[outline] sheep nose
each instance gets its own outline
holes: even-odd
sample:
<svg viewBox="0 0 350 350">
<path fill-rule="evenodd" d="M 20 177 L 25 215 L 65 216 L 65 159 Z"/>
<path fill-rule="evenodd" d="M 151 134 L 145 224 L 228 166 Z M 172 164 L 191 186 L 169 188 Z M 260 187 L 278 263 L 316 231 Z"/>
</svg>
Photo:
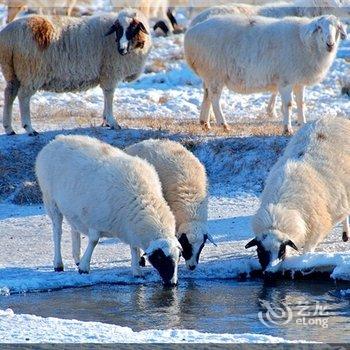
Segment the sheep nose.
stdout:
<svg viewBox="0 0 350 350">
<path fill-rule="evenodd" d="M 327 48 L 330 53 L 333 49 L 335 45 L 334 43 L 327 43 Z"/>
<path fill-rule="evenodd" d="M 124 56 L 127 54 L 127 49 L 122 49 L 118 50 L 121 55 Z"/>
<path fill-rule="evenodd" d="M 195 270 L 196 266 L 194 265 L 190 265 L 189 268 L 191 271 Z"/>
</svg>

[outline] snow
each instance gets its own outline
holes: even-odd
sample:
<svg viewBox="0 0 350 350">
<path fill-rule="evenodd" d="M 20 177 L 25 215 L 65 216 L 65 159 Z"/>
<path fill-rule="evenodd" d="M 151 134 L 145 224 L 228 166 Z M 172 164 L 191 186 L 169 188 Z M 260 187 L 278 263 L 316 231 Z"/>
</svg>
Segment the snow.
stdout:
<svg viewBox="0 0 350 350">
<path fill-rule="evenodd" d="M 48 120 L 40 118 L 39 111 L 45 111 L 50 119 L 53 108 L 64 111 L 77 110 L 96 115 L 98 123 L 103 105 L 102 92 L 98 88 L 82 93 L 54 94 L 40 91 L 32 99 L 34 113 L 33 126 L 43 134 L 34 140 L 22 135 L 11 138 L 0 135 L 0 158 L 4 164 L 26 165 L 24 173 L 12 175 L 11 182 L 15 184 L 34 180 L 32 167 L 36 152 L 58 133 L 79 133 L 92 135 L 121 147 L 144 138 L 165 136 L 180 141 L 190 141 L 194 143 L 193 151 L 205 165 L 210 179 L 209 226 L 210 233 L 218 243 L 218 247 L 209 244 L 204 248 L 198 268 L 193 272 L 187 270 L 182 261 L 179 271 L 179 281 L 193 279 L 232 279 L 247 275 L 260 268 L 254 250 L 245 250 L 244 246 L 253 235 L 250 226 L 251 217 L 259 206 L 259 196 L 268 172 L 286 145 L 289 139 L 277 135 L 268 137 L 245 136 L 234 138 L 216 138 L 212 136 L 176 135 L 145 129 L 124 129 L 119 134 L 95 128 L 93 122 L 69 118 Z M 90 274 L 82 276 L 78 274 L 71 255 L 69 228 L 65 222 L 62 249 L 65 273 L 52 273 L 53 248 L 50 222 L 41 206 L 18 206 L 11 204 L 16 192 L 11 192 L 0 204 L 0 296 L 27 292 L 44 291 L 105 283 L 143 284 L 160 283 L 159 277 L 151 267 L 145 267 L 145 279 L 136 279 L 131 276 L 129 247 L 117 240 L 102 240 L 94 252 Z M 136 82 L 120 85 L 115 95 L 115 107 L 123 123 L 123 116 L 134 118 L 146 117 L 193 121 L 197 124 L 202 96 L 201 81 L 187 66 L 182 58 L 183 35 L 166 38 L 154 38 L 154 49 L 147 64 L 146 71 Z M 30 315 L 16 315 L 10 310 L 0 311 L 0 339 L 4 342 L 122 342 L 132 340 L 136 342 L 282 342 L 281 338 L 250 334 L 206 334 L 190 330 L 175 330 L 134 332 L 129 328 L 97 323 L 44 318 Z M 350 245 L 341 241 L 341 228 L 339 224 L 315 253 L 293 257 L 283 262 L 282 269 L 290 271 L 302 271 L 306 274 L 312 271 L 328 271 L 334 279 L 350 280 Z M 341 58 L 350 57 L 350 43 L 346 42 L 324 82 L 307 89 L 306 104 L 308 108 L 307 117 L 311 120 L 323 115 L 348 115 L 350 111 L 350 99 L 340 94 L 340 82 L 349 71 L 348 64 Z M 245 122 L 258 123 L 263 120 L 269 94 L 241 95 L 225 91 L 222 99 L 224 112 L 229 123 Z M 21 132 L 19 119 L 15 118 L 14 125 L 16 130 Z M 348 298 L 350 291 L 344 290 L 341 295 Z M 21 158 L 16 162 L 13 151 Z M 13 109 L 18 115 L 18 102 Z M 0 80 L 1 87 L 5 83 L 1 75 Z M 0 105 L 4 98 L 0 95 Z M 273 122 L 281 122 L 281 117 Z M 83 247 L 87 244 L 83 238 Z"/>
<path fill-rule="evenodd" d="M 65 320 L 54 318 L 44 318 L 31 315 L 15 315 L 11 309 L 0 310 L 0 334 L 2 343 L 13 343 L 15 338 L 16 343 L 109 343 L 221 343 L 287 343 L 285 339 L 265 335 L 253 334 L 219 334 L 201 333 L 194 330 L 177 330 L 173 329 L 165 330 L 150 330 L 138 332 L 133 332 L 130 328 L 96 322 L 83 322 L 75 320 Z"/>
</svg>

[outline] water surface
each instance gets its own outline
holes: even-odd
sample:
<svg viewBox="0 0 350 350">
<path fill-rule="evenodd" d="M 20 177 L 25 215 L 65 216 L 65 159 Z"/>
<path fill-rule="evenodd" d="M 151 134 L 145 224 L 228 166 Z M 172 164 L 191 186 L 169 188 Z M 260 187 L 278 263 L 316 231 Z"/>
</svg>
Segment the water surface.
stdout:
<svg viewBox="0 0 350 350">
<path fill-rule="evenodd" d="M 165 289 L 159 284 L 135 285 L 103 285 L 81 288 L 74 288 L 51 292 L 16 295 L 0 298 L 0 309 L 12 308 L 15 313 L 32 314 L 45 317 L 54 317 L 87 321 L 96 321 L 130 327 L 134 330 L 181 328 L 216 333 L 258 333 L 276 336 L 291 340 L 301 339 L 311 341 L 334 342 L 350 342 L 350 299 L 340 297 L 339 289 L 334 283 L 317 281 L 311 282 L 297 282 L 283 281 L 273 285 L 267 285 L 260 281 L 237 282 L 233 281 L 181 281 L 181 285 L 175 289 Z M 272 313 L 265 313 L 271 304 Z M 259 318 L 259 311 L 263 319 L 263 324 Z"/>
</svg>

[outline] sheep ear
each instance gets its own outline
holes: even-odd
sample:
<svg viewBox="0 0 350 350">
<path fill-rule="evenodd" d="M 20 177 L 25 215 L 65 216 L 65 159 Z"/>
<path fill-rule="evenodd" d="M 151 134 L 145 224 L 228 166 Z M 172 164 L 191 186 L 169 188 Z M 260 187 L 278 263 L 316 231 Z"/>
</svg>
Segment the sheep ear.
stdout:
<svg viewBox="0 0 350 350">
<path fill-rule="evenodd" d="M 216 248 L 217 246 L 217 245 L 214 239 L 211 235 L 207 233 L 206 235 L 208 240 L 210 241 L 208 242 L 211 242 Z"/>
<path fill-rule="evenodd" d="M 250 242 L 246 244 L 245 249 L 247 249 L 251 248 L 255 246 L 257 246 L 258 242 L 256 238 L 254 238 L 254 239 L 250 241 Z"/>
<path fill-rule="evenodd" d="M 144 24 L 141 22 L 140 21 L 138 25 L 140 30 L 140 31 L 148 35 L 149 35 L 149 33 L 146 28 Z"/>
<path fill-rule="evenodd" d="M 289 240 L 283 244 L 287 245 L 285 246 L 290 246 L 292 248 L 297 251 L 299 251 L 299 250 L 296 245 L 295 245 L 293 241 Z"/>
<path fill-rule="evenodd" d="M 108 36 L 116 32 L 117 28 L 117 26 L 118 25 L 114 24 L 110 27 L 109 31 L 104 35 L 107 36 Z"/>
<path fill-rule="evenodd" d="M 341 40 L 346 40 L 347 36 L 347 29 L 346 25 L 345 25 L 341 23 L 340 23 L 337 28 L 340 34 Z"/>
</svg>

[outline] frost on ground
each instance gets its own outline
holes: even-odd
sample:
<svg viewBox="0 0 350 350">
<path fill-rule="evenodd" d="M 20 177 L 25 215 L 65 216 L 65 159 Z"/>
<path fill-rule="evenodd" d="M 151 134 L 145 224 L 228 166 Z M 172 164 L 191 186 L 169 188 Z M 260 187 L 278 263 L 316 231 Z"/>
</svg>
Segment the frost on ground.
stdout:
<svg viewBox="0 0 350 350">
<path fill-rule="evenodd" d="M 1 342 L 6 343 L 13 343 L 15 338 L 16 342 L 25 343 L 77 343 L 81 342 L 88 343 L 174 343 L 270 343 L 283 343 L 288 342 L 284 339 L 266 335 L 252 334 L 219 334 L 201 333 L 194 330 L 150 330 L 138 332 L 134 332 L 130 328 L 96 322 L 84 322 L 73 320 L 65 320 L 54 318 L 45 318 L 29 315 L 15 315 L 10 308 L 4 311 L 0 310 L 0 328 Z"/>
<path fill-rule="evenodd" d="M 187 271 L 181 262 L 178 280 L 195 279 L 231 279 L 247 275 L 260 268 L 253 251 L 245 251 L 244 246 L 252 236 L 250 221 L 259 204 L 258 198 L 269 170 L 284 150 L 289 139 L 281 136 L 281 116 L 275 120 L 268 119 L 265 112 L 269 94 L 240 95 L 226 91 L 222 97 L 223 109 L 233 130 L 226 136 L 216 128 L 207 135 L 197 126 L 202 94 L 201 82 L 184 63 L 182 49 L 183 35 L 166 38 L 157 38 L 145 72 L 138 81 L 131 84 L 121 84 L 115 95 L 115 109 L 123 129 L 117 132 L 100 128 L 103 100 L 102 93 L 98 88 L 82 93 L 54 94 L 42 91 L 32 98 L 33 125 L 42 134 L 36 138 L 30 138 L 23 134 L 12 137 L 5 136 L 0 126 L 0 269 L 0 295 L 56 289 L 105 283 L 147 284 L 160 282 L 154 268 L 146 267 L 145 280 L 131 278 L 129 247 L 117 240 L 102 240 L 94 252 L 90 275 L 79 276 L 71 256 L 69 228 L 64 224 L 62 249 L 66 272 L 57 274 L 52 272 L 53 247 L 51 237 L 51 225 L 41 205 L 41 195 L 36 183 L 33 167 L 36 155 L 44 145 L 60 133 L 90 135 L 122 148 L 136 142 L 150 138 L 168 138 L 181 142 L 205 164 L 210 181 L 209 230 L 218 243 L 218 248 L 209 244 L 204 248 L 199 266 L 194 272 Z M 129 329 L 116 326 L 41 318 L 28 315 L 13 315 L 10 311 L 0 314 L 0 339 L 8 341 L 26 341 L 25 334 L 32 341 L 122 341 L 126 338 L 138 341 L 208 341 L 267 342 L 280 340 L 272 337 L 252 335 L 226 335 L 204 334 L 193 331 L 151 331 L 136 333 Z M 293 257 L 285 262 L 283 267 L 290 271 L 302 270 L 304 274 L 316 271 L 325 271 L 337 279 L 350 280 L 350 244 L 341 242 L 342 230 L 339 224 L 315 254 Z M 341 79 L 350 71 L 344 59 L 337 59 L 324 82 L 306 90 L 307 119 L 332 115 L 349 116 L 350 99 L 341 93 Z M 17 101 L 14 108 L 14 129 L 21 133 Z M 0 91 L 4 90 L 4 79 L 0 76 Z M 345 57 L 348 51 L 348 45 L 339 54 Z M 4 105 L 1 93 L 0 106 Z M 343 295 L 350 295 L 345 289 Z M 83 238 L 83 247 L 87 244 Z"/>
</svg>

